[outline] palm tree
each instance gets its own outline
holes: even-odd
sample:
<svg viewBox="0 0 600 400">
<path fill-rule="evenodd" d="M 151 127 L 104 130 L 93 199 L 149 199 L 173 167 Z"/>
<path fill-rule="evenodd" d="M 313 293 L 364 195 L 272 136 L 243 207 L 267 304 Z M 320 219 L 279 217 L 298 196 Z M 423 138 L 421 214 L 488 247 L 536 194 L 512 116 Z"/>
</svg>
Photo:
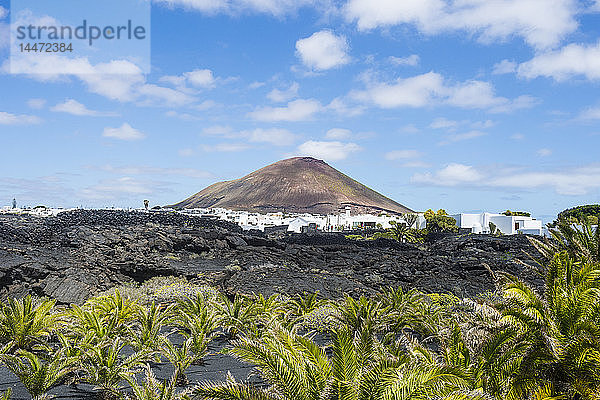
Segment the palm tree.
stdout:
<svg viewBox="0 0 600 400">
<path fill-rule="evenodd" d="M 577 225 L 573 225 L 567 220 L 560 220 L 557 225 L 556 229 L 549 229 L 553 240 L 544 239 L 544 240 L 528 237 L 530 241 L 548 260 L 552 259 L 553 255 L 560 251 L 567 251 L 570 257 L 576 259 L 585 259 L 591 262 L 600 262 L 600 228 L 592 226 L 586 217 Z"/>
<path fill-rule="evenodd" d="M 301 294 L 297 294 L 287 301 L 285 308 L 287 310 L 282 321 L 281 321 L 287 328 L 292 329 L 298 325 L 306 321 L 307 316 L 316 311 L 320 307 L 324 306 L 328 301 L 319 298 L 319 292 L 317 291 L 313 293 L 304 292 Z"/>
<path fill-rule="evenodd" d="M 188 379 L 184 371 L 189 368 L 195 361 L 203 357 L 205 354 L 199 355 L 192 350 L 193 338 L 189 338 L 183 342 L 182 346 L 176 346 L 167 337 L 162 337 L 161 354 L 168 359 L 174 368 L 175 381 L 177 386 L 184 386 L 188 384 Z"/>
<path fill-rule="evenodd" d="M 337 305 L 340 314 L 336 316 L 341 325 L 355 332 L 359 333 L 365 330 L 370 333 L 375 333 L 385 331 L 390 323 L 392 322 L 389 313 L 388 315 L 389 308 L 383 305 L 381 302 L 362 296 L 357 300 L 345 294 L 344 300 Z"/>
<path fill-rule="evenodd" d="M 192 395 L 201 399 L 322 400 L 362 399 L 367 400 L 400 399 L 485 399 L 485 395 L 470 389 L 468 381 L 457 371 L 450 367 L 420 363 L 411 363 L 408 356 L 396 358 L 379 354 L 374 336 L 364 331 L 359 335 L 351 331 L 342 330 L 333 335 L 332 356 L 328 357 L 326 351 L 307 338 L 282 329 L 277 329 L 264 336 L 261 340 L 242 338 L 236 341 L 228 352 L 241 359 L 255 365 L 261 376 L 268 384 L 268 388 L 258 388 L 229 379 L 223 383 L 202 383 L 193 390 Z"/>
<path fill-rule="evenodd" d="M 121 386 L 121 382 L 136 372 L 140 370 L 144 363 L 151 360 L 154 353 L 147 350 L 141 350 L 127 357 L 123 356 L 123 349 L 126 344 L 121 338 L 118 338 L 91 345 L 86 343 L 81 362 L 81 368 L 85 375 L 83 379 L 87 382 L 96 386 L 101 390 L 100 396 L 106 399 L 112 399 L 120 396 L 119 390 Z"/>
<path fill-rule="evenodd" d="M 523 398 L 546 386 L 573 399 L 596 399 L 600 394 L 600 264 L 590 262 L 586 259 L 576 261 L 565 251 L 555 255 L 547 268 L 544 296 L 540 295 L 526 284 L 513 277 L 508 277 L 503 292 L 505 301 L 498 306 L 503 316 L 502 320 L 507 326 L 507 331 L 512 333 L 511 353 L 512 357 L 505 361 L 514 364 L 514 377 L 507 398 Z"/>
<path fill-rule="evenodd" d="M 289 300 L 288 306 L 292 311 L 292 315 L 299 317 L 303 316 L 308 314 L 314 310 L 318 307 L 325 304 L 327 302 L 325 300 L 319 298 L 319 292 L 317 291 L 313 293 L 304 292 L 303 294 L 297 294 Z"/>
<path fill-rule="evenodd" d="M 162 382 L 157 379 L 151 369 L 146 364 L 145 369 L 145 379 L 141 386 L 138 384 L 137 379 L 133 376 L 125 377 L 132 390 L 133 396 L 126 395 L 126 399 L 139 400 L 180 400 L 187 399 L 190 390 L 188 390 L 177 392 L 176 387 L 176 376 L 174 373 L 169 381 Z"/>
<path fill-rule="evenodd" d="M 214 336 L 215 322 L 210 314 L 198 315 L 192 315 L 182 314 L 179 318 L 177 324 L 177 332 L 186 338 L 190 341 L 190 349 L 196 356 L 193 362 L 194 364 L 208 354 L 208 347 Z"/>
<path fill-rule="evenodd" d="M 87 304 L 95 314 L 97 314 L 101 319 L 110 318 L 115 318 L 118 325 L 124 325 L 136 319 L 138 308 L 138 303 L 126 297 L 121 296 L 119 290 L 115 290 L 113 294 L 94 298 L 88 301 Z"/>
<path fill-rule="evenodd" d="M 280 299 L 281 296 L 278 294 L 273 294 L 267 298 L 261 294 L 259 294 L 252 297 L 255 305 L 255 311 L 257 315 L 263 324 L 265 323 L 268 324 L 271 319 L 276 318 L 280 318 L 283 316 L 285 309 L 285 305 Z"/>
<path fill-rule="evenodd" d="M 40 300 L 36 301 L 29 295 L 21 300 L 9 298 L 7 304 L 0 304 L 0 342 L 4 344 L 9 343 L 11 349 L 20 349 L 29 350 L 36 344 L 42 344 L 57 326 L 58 320 L 58 315 L 53 313 L 53 308 L 55 304 L 55 300 Z"/>
<path fill-rule="evenodd" d="M 101 342 L 126 335 L 129 328 L 128 325 L 123 324 L 119 316 L 118 312 L 102 315 L 89 308 L 82 308 L 74 304 L 68 313 L 70 317 L 70 332 L 81 338 L 85 338 L 85 342 Z"/>
<path fill-rule="evenodd" d="M 392 227 L 388 229 L 389 232 L 393 239 L 397 240 L 399 242 L 403 243 L 407 242 L 412 243 L 416 241 L 417 239 L 413 231 L 410 226 L 405 223 L 396 223 L 395 221 L 391 221 Z"/>
<path fill-rule="evenodd" d="M 423 305 L 431 300 L 426 295 L 415 289 L 404 291 L 402 287 L 395 288 L 389 287 L 382 290 L 380 297 L 381 304 L 386 310 L 391 320 L 391 330 L 394 332 L 400 332 L 406 327 L 424 334 L 430 334 L 434 328 L 426 323 L 431 319 Z"/>
<path fill-rule="evenodd" d="M 47 393 L 47 391 L 61 383 L 62 379 L 77 368 L 73 359 L 60 357 L 53 357 L 51 361 L 42 360 L 34 354 L 24 350 L 18 350 L 16 355 L 2 354 L 0 358 L 7 368 L 18 377 L 34 400 L 39 400 L 51 398 Z"/>
<path fill-rule="evenodd" d="M 177 299 L 177 312 L 192 315 L 198 315 L 202 314 L 208 310 L 210 311 L 212 309 L 213 305 L 210 298 L 206 294 L 202 293 L 198 293 L 195 298 L 190 297 L 186 297 L 183 299 Z"/>
<path fill-rule="evenodd" d="M 137 350 L 145 349 L 158 350 L 161 344 L 161 331 L 172 318 L 173 305 L 165 307 L 158 305 L 153 301 L 149 308 L 145 307 L 138 307 L 136 318 L 134 322 L 134 327 L 130 329 L 128 337 L 131 338 L 130 344 Z"/>
<path fill-rule="evenodd" d="M 215 334 L 215 331 L 222 318 L 216 315 L 213 304 L 206 300 L 201 294 L 195 299 L 187 298 L 184 300 L 179 301 L 172 320 L 178 333 L 191 340 L 191 349 L 196 355 L 194 362 L 203 358 L 208 353 L 208 346 Z"/>
<path fill-rule="evenodd" d="M 223 328 L 232 338 L 237 336 L 241 332 L 247 332 L 256 330 L 256 325 L 258 318 L 258 314 L 256 306 L 253 302 L 240 294 L 236 294 L 233 301 L 229 300 L 226 296 L 222 295 L 220 297 L 220 301 L 216 303 L 216 307 L 219 313 L 220 321 Z"/>
</svg>

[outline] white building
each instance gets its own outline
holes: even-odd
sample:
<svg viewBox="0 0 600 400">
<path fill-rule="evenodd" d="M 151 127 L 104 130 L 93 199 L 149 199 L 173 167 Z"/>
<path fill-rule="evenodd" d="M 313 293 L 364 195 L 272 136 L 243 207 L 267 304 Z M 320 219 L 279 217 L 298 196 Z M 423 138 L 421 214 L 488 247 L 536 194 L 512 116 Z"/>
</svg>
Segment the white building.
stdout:
<svg viewBox="0 0 600 400">
<path fill-rule="evenodd" d="M 400 215 L 388 215 L 384 213 L 377 215 L 367 214 L 351 215 L 349 207 L 344 213 L 323 215 L 305 213 L 301 214 L 285 214 L 281 212 L 264 214 L 245 211 L 235 211 L 221 208 L 203 209 L 184 209 L 182 213 L 216 218 L 238 224 L 245 230 L 258 230 L 263 231 L 268 228 L 288 225 L 287 231 L 299 233 L 309 230 L 309 228 L 327 232 L 345 231 L 358 229 L 379 228 L 386 229 L 392 227 L 392 223 L 405 223 Z M 422 214 L 418 214 L 418 218 L 414 228 L 425 228 L 425 220 Z"/>
<path fill-rule="evenodd" d="M 472 233 L 483 234 L 490 233 L 490 223 L 494 224 L 501 233 L 509 235 L 520 234 L 543 235 L 543 229 L 542 222 L 531 217 L 521 216 L 507 216 L 503 214 L 482 213 L 480 214 L 457 214 L 452 216 L 457 222 L 457 226 L 462 229 L 470 229 Z"/>
</svg>

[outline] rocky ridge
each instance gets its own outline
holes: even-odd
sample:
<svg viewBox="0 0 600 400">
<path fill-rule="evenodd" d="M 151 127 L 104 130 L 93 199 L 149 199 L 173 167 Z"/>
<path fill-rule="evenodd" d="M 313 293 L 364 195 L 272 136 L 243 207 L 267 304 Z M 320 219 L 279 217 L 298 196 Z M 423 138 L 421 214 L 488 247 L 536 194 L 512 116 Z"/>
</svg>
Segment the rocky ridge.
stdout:
<svg viewBox="0 0 600 400">
<path fill-rule="evenodd" d="M 471 296 L 494 289 L 494 271 L 504 271 L 518 276 L 537 285 L 541 282 L 526 264 L 534 265 L 528 255 L 536 252 L 524 236 L 453 235 L 436 237 L 418 246 L 399 243 L 391 240 L 357 241 L 347 239 L 341 234 L 298 234 L 269 237 L 259 233 L 244 232 L 236 225 L 177 213 L 97 210 L 79 210 L 48 218 L 0 216 L 0 296 L 21 296 L 28 293 L 56 298 L 60 303 L 81 303 L 91 296 L 117 285 L 144 281 L 155 276 L 176 275 L 217 287 L 227 293 L 296 293 L 319 290 L 322 295 L 333 298 L 344 294 L 371 294 L 386 286 L 400 286 L 432 292 L 450 292 L 460 296 Z"/>
</svg>

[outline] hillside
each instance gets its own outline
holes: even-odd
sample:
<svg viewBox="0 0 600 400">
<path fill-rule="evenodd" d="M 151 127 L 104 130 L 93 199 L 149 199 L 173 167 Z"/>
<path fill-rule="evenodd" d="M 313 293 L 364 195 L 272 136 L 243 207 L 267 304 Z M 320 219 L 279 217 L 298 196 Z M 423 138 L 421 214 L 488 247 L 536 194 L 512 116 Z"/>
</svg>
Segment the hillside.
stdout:
<svg viewBox="0 0 600 400">
<path fill-rule="evenodd" d="M 244 210 L 258 212 L 274 212 L 283 211 L 287 212 L 325 214 L 338 212 L 349 206 L 356 212 L 378 213 L 384 211 L 394 213 L 402 213 L 413 212 L 409 208 L 390 199 L 356 181 L 330 166 L 323 161 L 308 157 L 296 157 L 277 162 L 236 180 L 217 183 L 172 206 L 177 209 L 188 208 L 202 208 L 219 207 L 236 210 Z"/>
</svg>

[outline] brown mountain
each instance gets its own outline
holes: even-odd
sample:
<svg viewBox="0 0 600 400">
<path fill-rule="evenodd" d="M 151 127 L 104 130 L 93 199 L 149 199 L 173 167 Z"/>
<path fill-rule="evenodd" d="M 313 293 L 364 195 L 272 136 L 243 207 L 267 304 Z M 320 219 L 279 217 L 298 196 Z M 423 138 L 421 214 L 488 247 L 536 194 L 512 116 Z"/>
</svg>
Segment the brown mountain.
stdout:
<svg viewBox="0 0 600 400">
<path fill-rule="evenodd" d="M 326 214 L 339 212 L 349 206 L 356 212 L 377 213 L 383 211 L 394 213 L 406 213 L 412 210 L 374 191 L 333 168 L 323 161 L 308 157 L 296 157 L 277 162 L 254 172 L 240 179 L 216 183 L 183 201 L 172 206 L 176 208 L 202 208 L 219 207 L 236 210 L 243 210 L 257 212 L 278 212 Z"/>
</svg>

